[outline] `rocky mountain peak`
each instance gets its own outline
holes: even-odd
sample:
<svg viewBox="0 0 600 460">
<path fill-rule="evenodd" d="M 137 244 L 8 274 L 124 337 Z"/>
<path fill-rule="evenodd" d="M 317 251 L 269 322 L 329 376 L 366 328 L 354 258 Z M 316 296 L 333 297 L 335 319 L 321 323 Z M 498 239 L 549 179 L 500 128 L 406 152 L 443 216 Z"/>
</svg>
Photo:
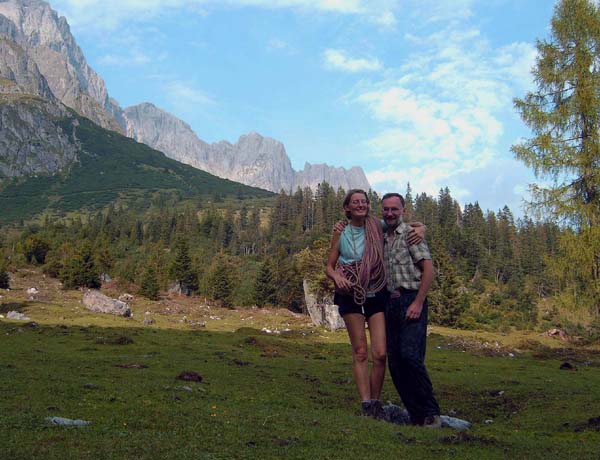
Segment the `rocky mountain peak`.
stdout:
<svg viewBox="0 0 600 460">
<path fill-rule="evenodd" d="M 104 81 L 89 67 L 83 54 L 71 33 L 67 20 L 63 17 L 59 17 L 49 4 L 40 0 L 0 0 L 0 16 L 11 22 L 14 26 L 0 25 L 0 32 L 21 46 L 36 63 L 40 71 L 45 77 L 52 92 L 61 102 L 106 128 L 121 131 L 121 128 L 112 114 L 121 110 L 114 107 L 114 102 L 108 96 Z"/>
</svg>

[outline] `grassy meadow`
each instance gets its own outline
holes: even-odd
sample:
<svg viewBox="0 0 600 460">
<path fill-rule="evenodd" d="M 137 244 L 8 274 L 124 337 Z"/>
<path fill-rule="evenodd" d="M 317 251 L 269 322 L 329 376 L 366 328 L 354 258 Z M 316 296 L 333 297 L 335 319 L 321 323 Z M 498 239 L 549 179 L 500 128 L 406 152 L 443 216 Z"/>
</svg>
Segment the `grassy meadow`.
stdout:
<svg viewBox="0 0 600 460">
<path fill-rule="evenodd" d="M 81 291 L 60 291 L 57 282 L 32 271 L 13 274 L 13 290 L 0 292 L 0 315 L 15 309 L 27 315 L 37 324 L 0 318 L 0 459 L 237 459 L 253 458 L 328 459 L 365 458 L 392 459 L 597 459 L 600 446 L 600 358 L 595 347 L 575 347 L 537 333 L 482 333 L 433 328 L 429 338 L 427 363 L 443 413 L 472 421 L 474 428 L 465 432 L 398 426 L 358 416 L 358 399 L 351 375 L 349 346 L 345 331 L 332 332 L 312 327 L 306 317 L 275 309 L 221 309 L 205 305 L 204 299 L 175 297 L 152 302 L 137 298 L 132 302 L 133 318 L 105 316 L 86 311 L 81 303 Z M 45 418 L 54 416 L 91 421 L 88 427 L 51 426 Z M 202 377 L 201 383 L 175 379 L 183 371 L 194 371 Z M 389 378 L 384 386 L 384 400 L 398 400 Z M 35 285 L 41 293 L 30 300 L 25 289 Z M 143 318 L 154 318 L 155 324 L 143 326 Z M 105 292 L 115 297 L 120 293 L 110 286 Z M 564 361 L 573 365 L 571 370 L 559 369 Z M 205 328 L 193 323 L 205 321 Z"/>
</svg>

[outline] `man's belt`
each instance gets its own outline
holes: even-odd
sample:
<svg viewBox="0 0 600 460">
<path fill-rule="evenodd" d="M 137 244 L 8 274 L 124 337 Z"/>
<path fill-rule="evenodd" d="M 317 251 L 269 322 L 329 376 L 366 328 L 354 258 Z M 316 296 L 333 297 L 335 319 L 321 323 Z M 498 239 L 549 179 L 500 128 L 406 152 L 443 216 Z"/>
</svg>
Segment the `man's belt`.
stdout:
<svg viewBox="0 0 600 460">
<path fill-rule="evenodd" d="M 414 294 L 418 293 L 418 290 L 407 289 L 402 287 L 398 288 L 397 288 L 391 292 L 390 297 L 391 298 L 399 298 L 405 296 L 405 295 Z"/>
</svg>

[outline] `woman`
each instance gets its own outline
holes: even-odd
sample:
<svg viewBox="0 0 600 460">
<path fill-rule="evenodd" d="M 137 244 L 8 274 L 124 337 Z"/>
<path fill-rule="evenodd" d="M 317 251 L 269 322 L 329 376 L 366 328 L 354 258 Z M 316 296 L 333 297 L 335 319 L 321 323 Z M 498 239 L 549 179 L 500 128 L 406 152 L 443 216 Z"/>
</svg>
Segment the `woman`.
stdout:
<svg viewBox="0 0 600 460">
<path fill-rule="evenodd" d="M 342 231 L 334 231 L 326 271 L 328 277 L 333 280 L 335 287 L 334 303 L 339 306 L 339 312 L 345 322 L 352 348 L 354 378 L 361 398 L 361 411 L 362 415 L 384 418 L 384 413 L 380 399 L 386 367 L 386 341 L 384 313 L 388 297 L 383 259 L 383 236 L 381 221 L 369 215 L 370 207 L 369 198 L 363 190 L 353 189 L 348 192 L 343 202 L 343 207 L 349 222 Z M 365 320 L 368 325 L 371 345 L 372 368 L 370 374 L 368 363 L 368 347 L 365 329 Z M 340 230 L 340 226 L 336 225 L 335 229 Z"/>
</svg>

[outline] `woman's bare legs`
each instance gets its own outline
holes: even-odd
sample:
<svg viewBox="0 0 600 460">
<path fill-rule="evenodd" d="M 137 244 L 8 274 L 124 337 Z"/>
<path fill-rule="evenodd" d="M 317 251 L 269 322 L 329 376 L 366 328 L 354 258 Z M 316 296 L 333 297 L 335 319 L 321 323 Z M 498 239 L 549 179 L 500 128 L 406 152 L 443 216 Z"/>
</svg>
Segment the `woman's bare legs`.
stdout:
<svg viewBox="0 0 600 460">
<path fill-rule="evenodd" d="M 368 319 L 368 323 L 371 345 L 371 352 L 372 366 L 370 378 L 370 399 L 380 400 L 381 393 L 385 375 L 386 365 L 386 344 L 385 321 L 385 316 L 383 312 L 372 315 Z"/>
<path fill-rule="evenodd" d="M 349 336 L 352 348 L 353 364 L 353 373 L 361 401 L 369 401 L 371 398 L 371 393 L 368 362 L 368 349 L 367 340 L 365 332 L 365 318 L 362 314 L 354 313 L 347 313 L 343 317 Z"/>
</svg>

